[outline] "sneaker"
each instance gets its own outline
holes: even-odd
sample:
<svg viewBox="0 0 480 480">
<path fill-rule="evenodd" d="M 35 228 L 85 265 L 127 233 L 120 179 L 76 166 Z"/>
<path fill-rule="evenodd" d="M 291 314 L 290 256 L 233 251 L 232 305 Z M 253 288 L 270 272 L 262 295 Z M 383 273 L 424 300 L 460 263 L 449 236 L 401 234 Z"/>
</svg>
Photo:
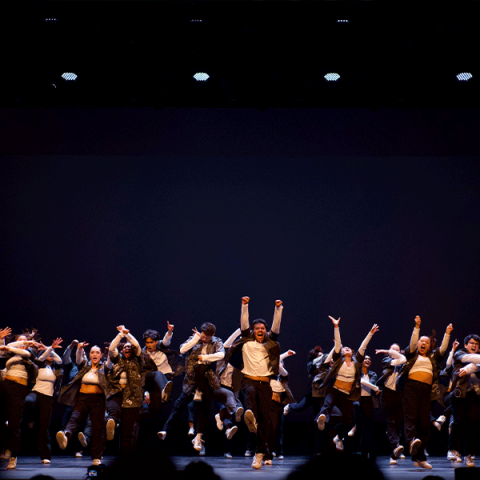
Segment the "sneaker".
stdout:
<svg viewBox="0 0 480 480">
<path fill-rule="evenodd" d="M 224 458 L 228 459 L 232 459 L 234 457 L 231 455 L 232 454 L 228 452 L 224 454 Z"/>
<path fill-rule="evenodd" d="M 227 440 L 231 440 L 234 434 L 237 432 L 238 428 L 238 427 L 234 425 L 235 426 L 233 426 L 225 432 Z"/>
<path fill-rule="evenodd" d="M 92 465 L 97 466 L 101 464 L 101 459 L 95 459 L 92 461 Z"/>
<path fill-rule="evenodd" d="M 353 437 L 355 435 L 356 429 L 357 428 L 356 425 L 348 432 L 348 436 L 351 437 Z"/>
<path fill-rule="evenodd" d="M 284 458 L 284 457 L 282 454 L 278 456 L 277 459 L 279 460 L 283 460 Z"/>
<path fill-rule="evenodd" d="M 465 463 L 466 467 L 475 467 L 475 463 L 471 455 L 466 455 L 465 458 Z"/>
<path fill-rule="evenodd" d="M 404 449 L 405 448 L 401 445 L 399 445 L 394 449 L 393 453 L 393 457 L 396 459 L 400 458 L 403 453 Z"/>
<path fill-rule="evenodd" d="M 251 457 L 253 455 L 252 451 L 251 451 L 247 449 L 245 452 L 245 455 L 243 456 L 247 457 Z"/>
<path fill-rule="evenodd" d="M 390 460 L 389 464 L 392 465 L 397 465 L 398 462 L 397 459 L 392 456 L 391 458 L 390 456 Z"/>
<path fill-rule="evenodd" d="M 83 432 L 79 432 L 77 436 L 77 437 L 79 441 L 82 446 L 82 447 L 86 448 L 88 445 L 88 439 L 84 434 Z"/>
<path fill-rule="evenodd" d="M 257 433 L 257 423 L 254 415 L 252 411 L 251 410 L 247 410 L 244 416 L 244 420 L 249 431 L 253 433 Z"/>
<path fill-rule="evenodd" d="M 111 417 L 107 422 L 106 427 L 106 435 L 107 441 L 110 441 L 114 439 L 115 431 L 115 427 L 116 427 L 114 418 L 113 420 Z"/>
<path fill-rule="evenodd" d="M 202 443 L 200 453 L 199 451 L 199 456 L 205 456 L 206 454 L 204 443 Z"/>
<path fill-rule="evenodd" d="M 324 414 L 321 414 L 317 419 L 317 421 L 318 429 L 322 431 L 325 429 L 326 417 Z"/>
<path fill-rule="evenodd" d="M 17 465 L 17 458 L 15 457 L 11 457 L 8 464 L 7 469 L 15 469 Z"/>
<path fill-rule="evenodd" d="M 235 418 L 235 420 L 238 424 L 241 420 L 242 416 L 244 412 L 244 411 L 243 407 L 239 407 L 236 411 Z"/>
<path fill-rule="evenodd" d="M 272 452 L 272 457 L 275 458 L 276 456 L 276 452 Z"/>
<path fill-rule="evenodd" d="M 215 416 L 216 423 L 217 427 L 220 431 L 223 430 L 223 423 L 220 417 L 220 413 L 217 413 Z"/>
<path fill-rule="evenodd" d="M 252 467 L 256 469 L 260 469 L 262 465 L 264 454 L 258 453 L 256 453 L 253 460 L 252 465 Z"/>
<path fill-rule="evenodd" d="M 11 451 L 7 449 L 1 454 L 0 455 L 0 459 L 10 459 L 11 457 Z"/>
<path fill-rule="evenodd" d="M 75 458 L 82 458 L 83 456 L 82 452 L 75 452 Z"/>
<path fill-rule="evenodd" d="M 411 456 L 415 456 L 422 443 L 420 439 L 416 438 L 412 440 L 410 444 L 410 452 Z"/>
<path fill-rule="evenodd" d="M 173 382 L 169 380 L 162 391 L 162 402 L 164 403 L 168 402 L 171 393 L 173 388 Z"/>
<path fill-rule="evenodd" d="M 160 431 L 156 433 L 158 434 L 157 435 L 159 439 L 163 441 L 163 439 L 164 441 L 167 435 L 167 432 L 165 431 Z"/>
<path fill-rule="evenodd" d="M 435 423 L 437 423 L 441 425 L 443 425 L 446 420 L 446 417 L 443 415 L 442 415 L 437 418 Z"/>
<path fill-rule="evenodd" d="M 458 462 L 462 462 L 460 454 L 457 451 L 453 450 L 449 450 L 447 454 L 447 460 Z"/>
<path fill-rule="evenodd" d="M 283 415 L 287 415 L 289 413 L 290 405 L 288 404 L 284 407 L 283 411 Z"/>
<path fill-rule="evenodd" d="M 270 459 L 268 459 L 264 461 L 264 465 L 268 466 L 272 466 L 273 465 L 273 461 Z"/>
<path fill-rule="evenodd" d="M 195 394 L 193 400 L 193 401 L 197 402 L 201 402 L 202 400 L 202 395 L 203 395 L 201 391 L 197 390 L 196 389 Z"/>
<path fill-rule="evenodd" d="M 50 464 L 51 462 L 51 460 L 49 459 L 42 459 L 41 462 L 43 464 Z"/>
<path fill-rule="evenodd" d="M 192 437 L 195 436 L 195 432 L 194 427 L 190 427 L 188 432 L 188 436 Z"/>
<path fill-rule="evenodd" d="M 428 469 L 432 469 L 432 465 L 430 464 L 426 461 L 417 461 L 413 463 L 415 464 L 414 465 L 421 468 Z"/>
<path fill-rule="evenodd" d="M 56 435 L 56 439 L 60 448 L 60 449 L 64 450 L 66 447 L 68 443 L 68 439 L 64 431 L 58 431 Z"/>
<path fill-rule="evenodd" d="M 192 440 L 193 448 L 200 453 L 202 445 L 204 442 L 201 437 L 200 434 L 196 434 L 198 435 Z"/>
<path fill-rule="evenodd" d="M 401 459 L 405 459 L 406 458 L 404 454 L 402 454 L 397 458 Z"/>
<path fill-rule="evenodd" d="M 338 451 L 343 451 L 344 447 L 343 448 L 343 443 L 339 436 L 337 436 L 339 435 L 335 436 L 333 440 L 335 444 L 337 452 Z"/>
</svg>

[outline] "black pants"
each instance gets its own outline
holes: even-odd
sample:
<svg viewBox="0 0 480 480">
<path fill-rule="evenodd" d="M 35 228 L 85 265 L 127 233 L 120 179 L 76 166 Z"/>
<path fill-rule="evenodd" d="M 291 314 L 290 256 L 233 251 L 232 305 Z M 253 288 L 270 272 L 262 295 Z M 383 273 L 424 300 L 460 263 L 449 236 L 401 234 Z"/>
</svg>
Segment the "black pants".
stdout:
<svg viewBox="0 0 480 480">
<path fill-rule="evenodd" d="M 65 429 L 65 433 L 69 440 L 74 436 L 77 431 L 86 421 L 89 414 L 90 416 L 92 428 L 91 445 L 91 453 L 92 459 L 100 459 L 103 453 L 104 447 L 105 417 L 105 413 L 106 407 L 104 394 L 89 394 L 79 393 L 75 402 L 70 419 Z"/>
<path fill-rule="evenodd" d="M 402 394 L 402 401 L 403 405 L 406 441 L 409 443 L 416 438 L 420 439 L 422 443 L 415 456 L 411 456 L 413 461 L 426 461 L 425 449 L 429 438 L 430 430 L 430 409 L 431 405 L 430 401 L 431 385 L 420 382 L 415 380 L 407 379 Z"/>
<path fill-rule="evenodd" d="M 51 459 L 51 446 L 49 429 L 53 405 L 53 396 L 46 395 L 39 392 L 30 392 L 25 399 L 25 410 L 32 419 L 38 410 L 39 426 L 39 447 L 41 459 Z"/>
<path fill-rule="evenodd" d="M 269 448 L 269 452 L 265 455 L 265 459 L 273 459 L 273 451 L 276 451 L 276 454 L 279 455 L 283 454 L 282 448 L 283 446 L 283 435 L 280 436 L 280 439 L 277 446 L 278 433 L 283 433 L 283 412 L 284 404 L 273 400 L 271 402 L 270 408 L 269 429 L 268 434 L 267 441 Z"/>
<path fill-rule="evenodd" d="M 322 407 L 320 410 L 320 414 L 326 415 L 326 422 L 329 422 L 333 408 L 336 407 L 341 411 L 342 416 L 340 422 L 335 425 L 339 437 L 345 440 L 345 447 L 347 446 L 348 432 L 354 425 L 354 402 L 348 398 L 348 395 L 333 387 L 327 390 L 324 402 Z"/>
<path fill-rule="evenodd" d="M 20 450 L 20 436 L 21 438 L 20 426 L 24 409 L 25 399 L 28 393 L 28 387 L 7 379 L 0 382 L 0 394 L 1 402 L 0 406 L 3 411 L 1 428 L 0 433 L 2 447 L 10 450 L 12 457 L 16 457 Z M 8 421 L 8 425 L 5 425 L 5 421 Z"/>
<path fill-rule="evenodd" d="M 476 437 L 478 432 L 479 420 L 479 412 L 480 406 L 479 401 L 479 397 L 473 390 L 466 393 L 466 398 L 452 398 L 451 402 L 453 414 L 453 419 L 451 441 L 452 449 L 457 451 L 462 454 L 469 455 L 475 455 Z"/>
<path fill-rule="evenodd" d="M 162 392 L 168 382 L 173 376 L 173 374 L 164 375 L 161 371 L 156 371 L 147 374 L 145 377 L 145 390 L 149 392 L 150 396 L 150 401 L 148 408 L 140 413 L 141 419 L 152 419 L 158 416 L 163 406 Z"/>
<path fill-rule="evenodd" d="M 373 417 L 374 405 L 372 395 L 368 396 L 362 396 L 359 402 L 354 402 L 357 431 L 357 435 L 360 438 L 359 449 L 362 455 L 372 454 L 373 426 Z"/>
<path fill-rule="evenodd" d="M 244 398 L 245 409 L 252 411 L 257 422 L 257 439 L 256 452 L 264 455 L 268 453 L 268 432 L 270 421 L 270 405 L 272 401 L 272 391 L 269 382 L 263 382 L 254 380 L 244 377 L 242 383 L 242 387 Z"/>
<path fill-rule="evenodd" d="M 387 424 L 387 434 L 390 444 L 391 455 L 393 455 L 393 451 L 400 445 L 400 437 L 403 426 L 403 410 L 402 397 L 400 393 L 385 387 L 382 391 L 380 399 L 381 401 L 381 405 L 385 413 Z"/>
</svg>

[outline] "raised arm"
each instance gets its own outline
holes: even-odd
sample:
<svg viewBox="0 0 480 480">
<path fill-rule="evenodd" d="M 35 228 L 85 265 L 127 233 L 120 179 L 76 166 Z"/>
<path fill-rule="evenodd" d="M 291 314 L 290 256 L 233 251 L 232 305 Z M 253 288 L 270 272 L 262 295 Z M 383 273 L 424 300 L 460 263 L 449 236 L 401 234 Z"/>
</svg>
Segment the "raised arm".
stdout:
<svg viewBox="0 0 480 480">
<path fill-rule="evenodd" d="M 329 317 L 332 322 L 334 326 L 334 338 L 335 342 L 334 353 L 340 353 L 342 345 L 341 342 L 339 327 L 340 318 L 336 319 L 331 316 L 329 316 Z"/>
<path fill-rule="evenodd" d="M 184 343 L 180 346 L 180 353 L 183 354 L 187 352 L 195 346 L 200 340 L 201 335 L 197 330 L 195 327 L 192 331 L 193 331 L 193 335 Z"/>
<path fill-rule="evenodd" d="M 122 339 L 126 336 L 125 335 L 122 331 L 126 328 L 122 325 L 121 326 L 117 326 L 118 333 L 114 339 L 112 341 L 109 346 L 108 352 L 110 357 L 114 358 L 118 357 L 119 353 L 117 348 Z"/>
<path fill-rule="evenodd" d="M 447 327 L 439 350 L 440 350 L 441 355 L 444 355 L 447 351 L 450 339 L 450 335 L 453 330 L 453 326 L 454 325 L 450 324 Z"/>
<path fill-rule="evenodd" d="M 415 326 L 413 330 L 410 342 L 409 348 L 409 352 L 412 353 L 416 350 L 419 338 L 421 321 L 420 316 L 416 316 L 415 319 Z"/>
<path fill-rule="evenodd" d="M 406 363 L 406 358 L 404 355 L 397 351 L 393 349 L 387 350 L 380 349 L 376 349 L 375 352 L 377 354 L 382 353 L 387 354 L 392 358 L 393 358 L 389 364 L 389 365 L 394 367 L 397 366 L 402 365 Z"/>
<path fill-rule="evenodd" d="M 229 349 L 237 337 L 241 334 L 241 329 L 239 328 L 233 332 L 224 343 L 224 347 Z"/>
<path fill-rule="evenodd" d="M 379 330 L 378 324 L 374 324 L 372 328 L 363 341 L 358 351 L 359 354 L 363 356 L 365 353 L 366 348 L 374 334 Z"/>
<path fill-rule="evenodd" d="M 64 341 L 59 337 L 53 341 L 51 346 L 47 348 L 46 349 L 40 357 L 38 357 L 38 360 L 42 362 L 46 360 L 49 355 L 51 354 L 53 359 L 57 364 L 61 364 L 63 363 L 61 358 L 55 353 L 54 349 L 56 348 L 60 348 L 61 344 Z"/>
<path fill-rule="evenodd" d="M 271 331 L 276 334 L 280 334 L 280 326 L 282 317 L 283 309 L 282 300 L 276 300 L 275 303 L 275 307 L 273 321 Z"/>
<path fill-rule="evenodd" d="M 241 315 L 240 324 L 241 331 L 244 331 L 249 329 L 250 328 L 249 317 L 249 313 L 248 306 L 250 298 L 247 296 L 243 296 L 242 299 Z"/>
<path fill-rule="evenodd" d="M 77 345 L 76 358 L 76 363 L 77 365 L 81 365 L 85 359 L 85 355 L 84 348 L 90 344 L 86 342 L 82 342 Z"/>
<path fill-rule="evenodd" d="M 167 320 L 167 331 L 162 341 L 162 344 L 166 347 L 170 346 L 173 335 L 174 325 L 169 323 Z"/>
<path fill-rule="evenodd" d="M 75 340 L 72 341 L 70 345 L 68 345 L 64 352 L 63 357 L 63 364 L 66 365 L 70 364 L 71 362 L 71 353 L 74 347 L 78 346 L 79 341 L 75 339 Z"/>
</svg>

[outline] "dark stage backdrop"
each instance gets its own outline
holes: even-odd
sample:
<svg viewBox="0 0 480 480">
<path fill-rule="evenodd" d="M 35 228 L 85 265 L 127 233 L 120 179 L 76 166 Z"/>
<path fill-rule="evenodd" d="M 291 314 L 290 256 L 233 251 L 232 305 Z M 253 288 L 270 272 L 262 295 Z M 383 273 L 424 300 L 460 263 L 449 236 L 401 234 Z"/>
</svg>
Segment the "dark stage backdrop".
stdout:
<svg viewBox="0 0 480 480">
<path fill-rule="evenodd" d="M 307 351 L 316 344 L 331 349 L 334 331 L 327 315 L 340 316 L 343 343 L 357 349 L 374 322 L 381 325 L 367 352 L 374 356 L 374 348 L 387 348 L 393 341 L 407 346 L 416 315 L 422 316 L 422 331 L 427 334 L 436 328 L 439 342 L 448 323 L 454 324 L 453 339 L 477 330 L 480 292 L 479 237 L 480 176 L 474 133 L 480 131 L 477 111 L 345 110 L 36 109 L 1 110 L 1 136 L 1 326 L 10 326 L 17 332 L 28 327 L 38 327 L 46 344 L 59 335 L 69 342 L 74 338 L 99 344 L 114 338 L 117 324 L 125 324 L 139 340 L 147 327 L 165 333 L 167 320 L 176 326 L 172 346 L 176 348 L 206 320 L 216 323 L 218 335 L 225 338 L 238 327 L 241 297 L 249 294 L 251 318 L 272 319 L 275 298 L 285 301 L 280 346 L 296 350 L 297 356 L 285 361 L 298 401 L 305 388 Z M 378 357 L 373 368 L 380 371 Z"/>
</svg>

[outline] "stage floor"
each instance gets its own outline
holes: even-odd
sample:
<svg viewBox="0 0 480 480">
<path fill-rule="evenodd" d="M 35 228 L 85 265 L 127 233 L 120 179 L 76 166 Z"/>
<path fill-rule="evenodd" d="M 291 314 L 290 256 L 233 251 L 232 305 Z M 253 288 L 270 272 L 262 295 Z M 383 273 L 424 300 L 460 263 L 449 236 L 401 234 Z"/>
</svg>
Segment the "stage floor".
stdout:
<svg viewBox="0 0 480 480">
<path fill-rule="evenodd" d="M 171 459 L 181 471 L 187 464 L 195 460 L 203 460 L 212 466 L 217 474 L 224 480 L 247 480 L 253 478 L 258 479 L 260 474 L 263 480 L 278 480 L 283 479 L 298 466 L 307 461 L 308 457 L 287 457 L 283 460 L 274 460 L 273 466 L 262 466 L 261 470 L 256 470 L 251 467 L 252 459 L 247 457 L 239 457 L 231 459 L 226 459 L 222 457 L 199 457 L 176 456 Z M 41 465 L 39 457 L 19 457 L 16 470 L 6 470 L 8 462 L 0 459 L 0 477 L 6 479 L 28 479 L 39 474 L 48 475 L 58 480 L 82 480 L 87 472 L 87 467 L 92 463 L 89 458 L 75 458 L 64 456 L 54 457 L 50 465 Z M 395 466 L 389 466 L 389 457 L 378 457 L 377 464 L 387 480 L 410 480 L 422 479 L 427 475 L 436 475 L 442 477 L 446 480 L 454 480 L 456 468 L 466 468 L 461 464 L 453 464 L 444 457 L 429 457 L 429 463 L 433 465 L 433 470 L 426 470 L 415 467 L 409 459 L 402 460 Z M 113 462 L 116 457 L 105 457 L 103 461 L 107 466 Z M 472 469 L 479 475 L 474 478 L 480 478 L 480 468 Z"/>
</svg>

